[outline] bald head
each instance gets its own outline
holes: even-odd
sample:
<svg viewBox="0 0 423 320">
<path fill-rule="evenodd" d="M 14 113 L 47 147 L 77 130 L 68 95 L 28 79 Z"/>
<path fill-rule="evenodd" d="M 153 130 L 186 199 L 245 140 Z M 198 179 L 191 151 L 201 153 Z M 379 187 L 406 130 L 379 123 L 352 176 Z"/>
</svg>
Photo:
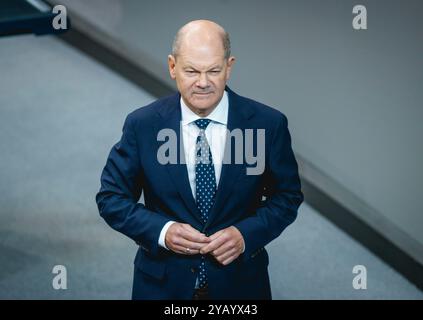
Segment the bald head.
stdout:
<svg viewBox="0 0 423 320">
<path fill-rule="evenodd" d="M 174 39 L 172 47 L 172 55 L 176 58 L 187 47 L 193 46 L 197 47 L 202 46 L 220 46 L 222 50 L 225 59 L 229 59 L 231 52 L 229 35 L 221 26 L 214 22 L 209 20 L 195 20 L 188 23 L 179 29 Z"/>
</svg>

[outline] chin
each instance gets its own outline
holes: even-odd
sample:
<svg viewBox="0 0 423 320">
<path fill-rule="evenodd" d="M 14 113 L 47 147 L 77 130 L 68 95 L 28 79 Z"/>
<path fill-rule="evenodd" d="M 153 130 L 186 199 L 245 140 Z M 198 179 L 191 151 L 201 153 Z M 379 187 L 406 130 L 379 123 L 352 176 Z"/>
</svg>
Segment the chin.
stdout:
<svg viewBox="0 0 423 320">
<path fill-rule="evenodd" d="M 198 99 L 195 98 L 190 101 L 191 105 L 201 110 L 206 110 L 212 107 L 216 104 L 216 100 L 215 102 L 214 99 L 209 99 L 211 98 L 206 99 L 202 98 Z"/>
</svg>

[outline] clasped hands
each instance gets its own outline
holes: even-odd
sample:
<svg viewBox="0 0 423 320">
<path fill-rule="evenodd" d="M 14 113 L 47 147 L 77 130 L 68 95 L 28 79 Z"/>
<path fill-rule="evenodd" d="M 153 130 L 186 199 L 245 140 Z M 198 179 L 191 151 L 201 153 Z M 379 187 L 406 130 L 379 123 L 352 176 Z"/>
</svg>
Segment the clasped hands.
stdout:
<svg viewBox="0 0 423 320">
<path fill-rule="evenodd" d="M 173 223 L 166 232 L 165 239 L 165 243 L 168 249 L 180 254 L 191 255 L 200 254 L 204 255 L 210 253 L 217 261 L 223 265 L 227 265 L 236 259 L 244 250 L 244 240 L 242 235 L 236 227 L 232 226 L 218 231 L 212 235 L 208 236 L 198 231 L 188 224 L 178 223 Z"/>
</svg>

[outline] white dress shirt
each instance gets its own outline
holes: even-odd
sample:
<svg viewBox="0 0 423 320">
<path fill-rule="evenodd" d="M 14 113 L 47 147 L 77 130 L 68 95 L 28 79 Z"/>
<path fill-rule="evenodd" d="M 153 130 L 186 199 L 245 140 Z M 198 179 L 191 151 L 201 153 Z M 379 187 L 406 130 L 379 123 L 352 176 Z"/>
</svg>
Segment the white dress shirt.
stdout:
<svg viewBox="0 0 423 320">
<path fill-rule="evenodd" d="M 215 171 L 216 181 L 216 187 L 219 183 L 226 140 L 226 132 L 228 116 L 228 107 L 229 105 L 227 93 L 225 90 L 222 98 L 215 108 L 206 118 L 211 120 L 205 131 L 205 134 L 210 147 Z M 196 199 L 195 168 L 195 160 L 196 156 L 195 152 L 196 146 L 196 140 L 200 130 L 194 121 L 202 118 L 194 113 L 185 103 L 181 97 L 180 101 L 181 109 L 181 117 L 182 135 L 186 165 L 190 185 L 194 199 Z M 175 221 L 169 221 L 164 226 L 161 231 L 159 238 L 159 245 L 167 249 L 168 249 L 165 244 L 165 236 L 168 229 Z"/>
</svg>

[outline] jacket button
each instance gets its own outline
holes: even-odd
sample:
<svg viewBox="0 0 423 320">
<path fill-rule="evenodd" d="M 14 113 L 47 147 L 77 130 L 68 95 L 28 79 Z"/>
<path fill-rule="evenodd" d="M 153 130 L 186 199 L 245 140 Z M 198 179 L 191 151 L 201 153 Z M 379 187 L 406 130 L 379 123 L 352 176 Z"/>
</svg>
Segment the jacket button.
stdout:
<svg viewBox="0 0 423 320">
<path fill-rule="evenodd" d="M 190 269 L 192 273 L 195 273 L 196 271 L 197 270 L 193 267 L 190 268 L 192 269 Z"/>
</svg>

